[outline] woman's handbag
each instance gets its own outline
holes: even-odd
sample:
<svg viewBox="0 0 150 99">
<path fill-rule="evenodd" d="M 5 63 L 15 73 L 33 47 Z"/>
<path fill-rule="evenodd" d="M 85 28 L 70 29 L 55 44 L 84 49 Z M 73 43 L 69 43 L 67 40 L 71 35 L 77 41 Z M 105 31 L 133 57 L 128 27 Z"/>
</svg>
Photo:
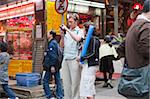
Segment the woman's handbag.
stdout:
<svg viewBox="0 0 150 99">
<path fill-rule="evenodd" d="M 150 88 L 150 64 L 147 66 L 136 69 L 130 69 L 126 67 L 123 68 L 121 78 L 118 86 L 118 90 L 119 94 L 120 94 L 126 97 L 130 96 L 133 97 L 141 97 L 148 93 L 149 93 L 150 89 L 149 86 Z"/>
</svg>

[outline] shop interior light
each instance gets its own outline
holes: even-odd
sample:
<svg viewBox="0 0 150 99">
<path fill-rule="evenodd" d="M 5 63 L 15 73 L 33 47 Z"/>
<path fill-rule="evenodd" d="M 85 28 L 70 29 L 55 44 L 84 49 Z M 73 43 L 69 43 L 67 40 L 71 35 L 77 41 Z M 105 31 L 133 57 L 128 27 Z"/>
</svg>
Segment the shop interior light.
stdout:
<svg viewBox="0 0 150 99">
<path fill-rule="evenodd" d="M 69 1 L 70 4 L 81 5 L 94 7 L 101 8 L 105 8 L 105 4 L 101 3 L 94 2 L 88 1 L 84 1 L 77 0 L 73 1 Z"/>
<path fill-rule="evenodd" d="M 69 4 L 68 9 L 68 11 L 72 11 L 82 13 L 87 13 L 89 11 L 89 7 L 87 6 L 83 6 L 71 4 Z"/>
</svg>

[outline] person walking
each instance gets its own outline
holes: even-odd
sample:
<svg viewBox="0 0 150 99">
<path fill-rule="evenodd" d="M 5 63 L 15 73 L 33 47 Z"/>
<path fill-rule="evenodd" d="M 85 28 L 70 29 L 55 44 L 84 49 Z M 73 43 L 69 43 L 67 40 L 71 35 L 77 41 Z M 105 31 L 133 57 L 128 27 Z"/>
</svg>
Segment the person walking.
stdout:
<svg viewBox="0 0 150 99">
<path fill-rule="evenodd" d="M 118 55 L 114 47 L 114 45 L 113 47 L 110 43 L 111 41 L 110 37 L 106 36 L 104 39 L 104 44 L 102 44 L 99 50 L 100 56 L 100 71 L 103 72 L 104 80 L 105 83 L 104 83 L 103 87 L 108 87 L 110 86 L 112 89 L 113 87 L 111 84 L 112 76 L 114 72 L 113 59 L 114 61 L 116 57 L 117 58 Z M 107 77 L 107 72 L 109 75 L 109 77 Z"/>
<path fill-rule="evenodd" d="M 88 47 L 87 54 L 83 57 L 81 57 L 81 61 L 84 61 L 85 62 L 82 67 L 83 67 L 82 70 L 81 80 L 80 85 L 80 95 L 81 97 L 85 97 L 87 99 L 94 99 L 95 93 L 96 95 L 95 87 L 94 83 L 95 83 L 96 76 L 95 76 L 98 69 L 99 63 L 99 52 L 100 42 L 98 37 L 96 37 L 95 32 L 94 32 L 90 40 L 89 46 Z"/>
<path fill-rule="evenodd" d="M 79 89 L 81 74 L 81 67 L 79 65 L 79 61 L 78 63 L 77 58 L 79 54 L 78 46 L 78 42 L 81 40 L 83 33 L 83 32 L 77 25 L 79 18 L 78 14 L 73 13 L 75 14 L 70 14 L 68 17 L 68 29 L 67 26 L 63 25 L 62 24 L 61 29 L 65 32 L 63 33 L 62 34 L 62 41 L 64 41 L 64 56 L 62 64 L 62 76 L 64 87 L 64 99 L 80 99 L 79 94 Z"/>
<path fill-rule="evenodd" d="M 7 99 L 18 99 L 18 97 L 16 97 L 16 96 L 12 89 L 9 87 L 8 82 L 9 78 L 8 77 L 8 66 L 10 59 L 9 54 L 7 52 L 7 44 L 4 42 L 0 42 L 0 83 L 3 89 L 6 93 L 9 98 Z"/>
<path fill-rule="evenodd" d="M 126 81 L 127 82 L 123 85 L 123 81 L 119 83 L 119 88 L 118 86 L 119 92 L 119 93 L 124 94 L 126 94 L 127 99 L 150 99 L 150 82 L 149 84 L 150 78 L 150 42 L 149 44 L 150 38 L 150 0 L 145 0 L 144 2 L 144 6 L 142 12 L 142 14 L 138 15 L 136 21 L 132 24 L 127 33 L 125 42 L 124 46 L 122 46 L 117 50 L 119 51 L 123 51 L 125 56 L 125 64 L 124 69 L 127 71 L 122 71 L 122 75 L 124 75 L 123 73 L 129 72 L 125 76 L 129 78 L 129 77 L 131 78 L 130 80 L 126 80 L 124 76 L 121 76 L 124 81 Z M 120 89 L 124 87 L 120 87 L 122 84 L 125 88 L 125 86 L 130 86 L 130 89 L 123 89 L 123 91 Z M 124 50 L 121 49 L 125 48 L 124 49 Z M 136 80 L 139 79 L 141 80 Z"/>
<path fill-rule="evenodd" d="M 56 33 L 54 31 L 50 31 L 50 33 L 49 31 L 47 35 L 48 39 L 48 47 L 46 51 L 46 53 L 44 57 L 43 66 L 44 72 L 45 70 L 43 81 L 43 86 L 45 94 L 47 99 L 52 99 L 53 97 L 53 96 L 50 89 L 49 84 L 49 82 L 52 76 L 54 76 L 55 81 L 56 85 L 56 95 L 57 99 L 63 99 L 63 91 L 62 84 L 60 76 L 60 72 L 59 71 L 60 67 L 57 65 L 58 59 L 58 44 L 55 38 L 56 37 Z"/>
</svg>

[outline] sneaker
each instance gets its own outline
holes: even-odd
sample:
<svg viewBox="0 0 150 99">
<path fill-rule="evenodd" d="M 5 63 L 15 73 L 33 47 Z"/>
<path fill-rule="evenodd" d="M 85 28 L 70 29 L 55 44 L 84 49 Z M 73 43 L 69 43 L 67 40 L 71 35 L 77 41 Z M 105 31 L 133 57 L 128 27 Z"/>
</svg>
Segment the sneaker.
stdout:
<svg viewBox="0 0 150 99">
<path fill-rule="evenodd" d="M 110 88 L 114 88 L 113 87 L 109 82 L 108 85 Z"/>
<path fill-rule="evenodd" d="M 108 83 L 109 83 L 113 82 L 109 79 L 107 82 Z"/>
<path fill-rule="evenodd" d="M 108 87 L 108 83 L 105 82 L 103 86 L 104 88 L 107 87 Z"/>
<path fill-rule="evenodd" d="M 113 82 L 109 79 L 107 83 L 108 87 L 113 88 L 112 84 L 110 83 Z"/>
</svg>

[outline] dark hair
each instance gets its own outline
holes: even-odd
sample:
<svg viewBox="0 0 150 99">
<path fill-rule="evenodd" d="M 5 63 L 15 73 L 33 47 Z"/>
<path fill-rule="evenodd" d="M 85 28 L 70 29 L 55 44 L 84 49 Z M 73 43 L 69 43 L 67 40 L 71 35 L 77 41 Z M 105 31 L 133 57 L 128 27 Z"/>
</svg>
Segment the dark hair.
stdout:
<svg viewBox="0 0 150 99">
<path fill-rule="evenodd" d="M 110 43 L 111 42 L 111 38 L 109 36 L 105 36 L 104 40 L 106 43 Z"/>
<path fill-rule="evenodd" d="M 107 35 L 104 39 L 105 42 L 109 44 L 110 47 L 112 47 L 112 44 L 110 44 L 111 40 L 112 39 L 108 36 Z"/>
<path fill-rule="evenodd" d="M 7 47 L 8 49 L 7 43 L 3 42 L 0 42 L 0 48 L 1 52 L 7 52 Z"/>
<path fill-rule="evenodd" d="M 49 34 L 52 35 L 53 38 L 57 37 L 56 36 L 56 32 L 52 31 L 50 31 Z"/>
<path fill-rule="evenodd" d="M 87 33 L 90 25 L 94 26 L 94 30 L 92 35 L 94 36 L 98 36 L 96 34 L 96 30 L 95 26 L 93 22 L 85 22 L 84 24 L 85 30 Z"/>
<path fill-rule="evenodd" d="M 142 12 L 146 13 L 150 11 L 150 0 L 145 0 L 144 2 L 144 6 Z"/>
</svg>

